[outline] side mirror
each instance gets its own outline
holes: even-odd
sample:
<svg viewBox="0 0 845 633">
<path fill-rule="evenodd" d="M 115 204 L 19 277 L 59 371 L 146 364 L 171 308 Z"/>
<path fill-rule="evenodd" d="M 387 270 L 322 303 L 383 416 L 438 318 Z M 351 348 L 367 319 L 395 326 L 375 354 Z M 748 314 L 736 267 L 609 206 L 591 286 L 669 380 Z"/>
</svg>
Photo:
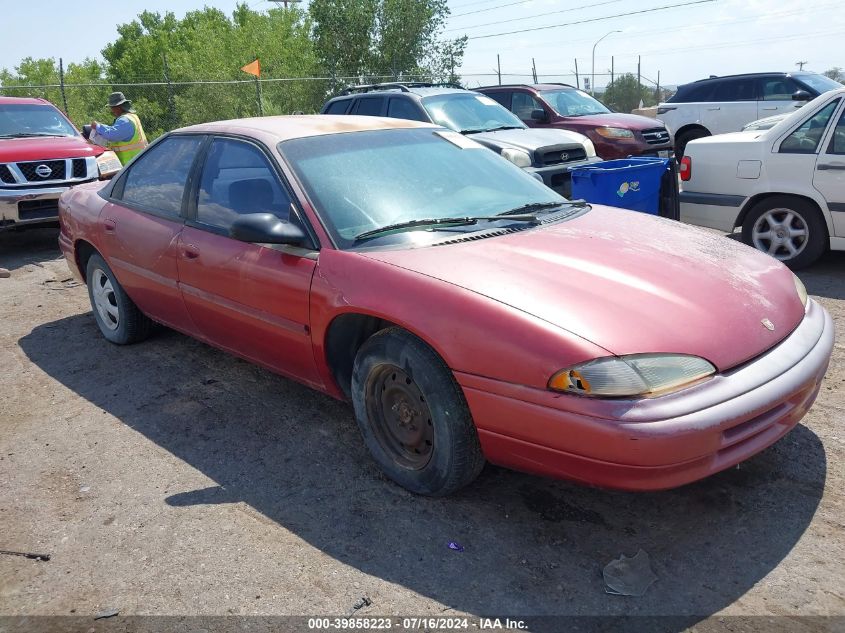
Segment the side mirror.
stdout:
<svg viewBox="0 0 845 633">
<path fill-rule="evenodd" d="M 283 244 L 299 246 L 306 240 L 305 234 L 300 227 L 290 222 L 282 220 L 270 213 L 253 213 L 239 216 L 233 223 L 229 230 L 229 236 L 239 241 L 263 244 Z"/>
<path fill-rule="evenodd" d="M 544 109 L 539 108 L 532 110 L 531 115 L 531 120 L 543 123 L 548 121 L 549 119 L 548 115 Z"/>
<path fill-rule="evenodd" d="M 92 130 L 92 126 L 89 124 L 87 124 L 82 126 L 82 134 L 85 139 L 89 139 Z"/>
<path fill-rule="evenodd" d="M 801 90 L 797 90 L 791 97 L 793 101 L 810 101 L 813 97 L 807 91 Z"/>
</svg>

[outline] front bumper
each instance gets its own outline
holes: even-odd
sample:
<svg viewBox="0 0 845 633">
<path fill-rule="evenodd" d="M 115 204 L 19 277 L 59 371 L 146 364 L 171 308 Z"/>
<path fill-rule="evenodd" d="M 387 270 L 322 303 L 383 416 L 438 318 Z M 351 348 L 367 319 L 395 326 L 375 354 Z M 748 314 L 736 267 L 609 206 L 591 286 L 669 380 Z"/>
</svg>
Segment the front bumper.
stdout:
<svg viewBox="0 0 845 633">
<path fill-rule="evenodd" d="M 598 486 L 630 490 L 654 490 L 672 488 L 706 477 L 747 459 L 776 442 L 798 423 L 813 403 L 830 360 L 833 344 L 833 322 L 824 308 L 810 300 L 804 320 L 786 339 L 758 358 L 690 388 L 666 396 L 637 400 L 593 399 L 555 393 L 455 372 L 477 426 L 483 451 L 489 461 L 515 469 L 555 477 L 572 479 Z"/>
<path fill-rule="evenodd" d="M 535 174 L 541 177 L 544 183 L 547 186 L 565 197 L 569 198 L 571 194 L 571 170 L 580 167 L 603 161 L 597 156 L 580 161 L 575 161 L 568 163 L 564 163 L 542 167 L 530 167 L 524 168 L 528 173 Z"/>
<path fill-rule="evenodd" d="M 10 189 L 0 189 L 0 231 L 16 227 L 44 224 L 55 224 L 58 220 L 58 197 L 70 188 L 70 185 L 44 188 Z"/>
</svg>

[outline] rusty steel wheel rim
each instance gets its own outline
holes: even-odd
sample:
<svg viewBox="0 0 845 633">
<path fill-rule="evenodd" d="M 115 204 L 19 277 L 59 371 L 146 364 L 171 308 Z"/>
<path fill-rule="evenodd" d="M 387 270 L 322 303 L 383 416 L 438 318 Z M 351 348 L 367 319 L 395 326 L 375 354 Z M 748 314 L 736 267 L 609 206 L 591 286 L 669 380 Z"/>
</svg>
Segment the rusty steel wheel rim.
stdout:
<svg viewBox="0 0 845 633">
<path fill-rule="evenodd" d="M 396 463 L 405 468 L 416 470 L 424 468 L 430 461 L 434 446 L 434 430 L 429 407 L 424 396 L 417 385 L 405 371 L 392 365 L 383 365 L 372 372 L 368 381 L 366 404 L 373 434 L 388 456 Z"/>
</svg>

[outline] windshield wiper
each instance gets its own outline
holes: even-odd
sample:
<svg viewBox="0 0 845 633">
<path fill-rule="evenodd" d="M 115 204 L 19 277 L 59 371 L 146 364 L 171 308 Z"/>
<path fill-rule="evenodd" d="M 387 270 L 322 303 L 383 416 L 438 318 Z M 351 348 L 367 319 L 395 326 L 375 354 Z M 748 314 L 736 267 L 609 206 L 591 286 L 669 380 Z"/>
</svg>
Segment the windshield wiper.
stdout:
<svg viewBox="0 0 845 633">
<path fill-rule="evenodd" d="M 410 229 L 414 229 L 419 227 L 458 226 L 471 225 L 475 224 L 479 221 L 498 221 L 503 219 L 500 214 L 496 216 L 474 216 L 442 218 L 416 219 L 389 225 L 366 231 L 355 236 L 354 240 L 357 241 L 389 232 Z M 531 214 L 523 215 L 514 215 L 505 218 L 509 221 L 526 222 L 537 222 L 536 216 Z"/>
<path fill-rule="evenodd" d="M 525 129 L 521 126 L 507 125 L 499 126 L 485 128 L 469 128 L 460 130 L 460 134 L 471 134 L 503 130 L 512 129 Z"/>
<path fill-rule="evenodd" d="M 532 211 L 539 211 L 545 209 L 557 208 L 569 204 L 574 204 L 569 201 L 563 201 L 561 202 L 538 202 L 525 204 L 508 210 L 498 214 L 500 216 L 514 216 L 514 215 Z"/>
<path fill-rule="evenodd" d="M 36 137 L 61 137 L 68 136 L 64 134 L 48 133 L 16 133 L 14 134 L 2 135 L 0 138 L 13 138 Z"/>
</svg>

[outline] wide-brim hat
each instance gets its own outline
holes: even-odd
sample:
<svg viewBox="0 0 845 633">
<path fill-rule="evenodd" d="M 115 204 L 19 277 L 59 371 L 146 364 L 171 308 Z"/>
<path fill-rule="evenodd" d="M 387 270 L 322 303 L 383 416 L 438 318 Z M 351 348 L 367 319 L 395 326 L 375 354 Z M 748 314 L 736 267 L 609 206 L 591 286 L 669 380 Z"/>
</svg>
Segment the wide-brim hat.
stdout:
<svg viewBox="0 0 845 633">
<path fill-rule="evenodd" d="M 122 92 L 114 92 L 109 95 L 107 106 L 110 107 L 115 107 L 119 106 L 123 104 L 132 104 L 125 96 Z"/>
</svg>

